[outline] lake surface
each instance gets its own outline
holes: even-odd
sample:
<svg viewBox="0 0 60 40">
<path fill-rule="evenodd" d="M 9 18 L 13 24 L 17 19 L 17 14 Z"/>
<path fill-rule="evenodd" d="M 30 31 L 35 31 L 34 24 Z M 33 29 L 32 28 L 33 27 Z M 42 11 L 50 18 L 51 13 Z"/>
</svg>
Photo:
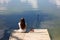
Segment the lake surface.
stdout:
<svg viewBox="0 0 60 40">
<path fill-rule="evenodd" d="M 5 29 L 4 37 L 0 40 L 6 40 L 4 39 L 8 40 L 11 32 L 12 30 L 20 28 L 18 27 L 18 23 L 21 17 L 24 17 L 27 24 L 27 30 L 31 29 L 29 28 L 34 28 L 38 29 L 43 28 L 41 29 L 46 28 L 47 28 L 50 34 L 51 39 L 54 40 L 59 40 L 60 38 L 59 39 L 60 35 L 59 37 L 60 33 L 59 35 L 60 31 L 59 33 L 60 28 L 59 30 L 60 26 L 60 17 L 56 16 L 52 14 L 47 13 L 43 13 L 39 11 L 26 11 L 22 12 L 10 12 L 11 14 L 0 15 L 0 27 L 1 31 L 3 29 Z"/>
</svg>

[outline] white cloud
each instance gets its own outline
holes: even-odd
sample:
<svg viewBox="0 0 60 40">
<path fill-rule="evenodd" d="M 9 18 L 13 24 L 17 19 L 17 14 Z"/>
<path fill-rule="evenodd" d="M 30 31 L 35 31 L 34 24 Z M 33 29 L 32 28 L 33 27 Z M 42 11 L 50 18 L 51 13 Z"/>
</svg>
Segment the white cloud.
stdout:
<svg viewBox="0 0 60 40">
<path fill-rule="evenodd" d="M 0 0 L 1 5 L 2 4 L 6 3 L 7 4 L 11 1 L 9 0 Z"/>
<path fill-rule="evenodd" d="M 58 7 L 60 7 L 60 0 L 50 0 L 48 1 L 54 4 Z"/>
<path fill-rule="evenodd" d="M 27 2 L 32 5 L 33 8 L 38 8 L 38 2 L 37 1 L 39 0 L 19 0 L 22 2 Z"/>
</svg>

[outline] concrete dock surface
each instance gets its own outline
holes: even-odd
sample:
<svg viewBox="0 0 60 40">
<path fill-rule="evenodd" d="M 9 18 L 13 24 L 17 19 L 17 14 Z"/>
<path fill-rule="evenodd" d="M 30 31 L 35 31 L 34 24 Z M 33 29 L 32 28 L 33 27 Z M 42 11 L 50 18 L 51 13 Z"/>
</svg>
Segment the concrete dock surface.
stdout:
<svg viewBox="0 0 60 40">
<path fill-rule="evenodd" d="M 25 33 L 21 33 L 16 31 L 17 32 L 12 32 L 10 36 L 9 40 L 51 40 L 47 29 L 34 29 L 34 32 Z"/>
</svg>

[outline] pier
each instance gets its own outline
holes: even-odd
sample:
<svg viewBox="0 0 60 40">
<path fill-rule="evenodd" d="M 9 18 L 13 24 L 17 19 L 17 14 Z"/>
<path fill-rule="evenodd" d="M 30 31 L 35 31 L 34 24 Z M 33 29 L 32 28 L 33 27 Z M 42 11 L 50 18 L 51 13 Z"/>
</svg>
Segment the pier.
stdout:
<svg viewBox="0 0 60 40">
<path fill-rule="evenodd" d="M 34 32 L 25 33 L 21 33 L 16 31 L 16 32 L 13 31 L 10 36 L 9 39 L 10 40 L 51 40 L 47 29 L 34 29 Z"/>
</svg>

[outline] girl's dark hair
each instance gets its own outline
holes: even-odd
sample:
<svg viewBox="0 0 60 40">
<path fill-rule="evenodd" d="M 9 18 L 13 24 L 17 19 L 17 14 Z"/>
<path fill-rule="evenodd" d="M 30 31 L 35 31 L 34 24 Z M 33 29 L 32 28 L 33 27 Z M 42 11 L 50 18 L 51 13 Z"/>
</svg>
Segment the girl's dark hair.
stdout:
<svg viewBox="0 0 60 40">
<path fill-rule="evenodd" d="M 25 24 L 25 19 L 23 18 L 22 17 L 20 21 L 21 23 L 20 24 L 22 29 L 25 29 L 26 25 Z"/>
</svg>

